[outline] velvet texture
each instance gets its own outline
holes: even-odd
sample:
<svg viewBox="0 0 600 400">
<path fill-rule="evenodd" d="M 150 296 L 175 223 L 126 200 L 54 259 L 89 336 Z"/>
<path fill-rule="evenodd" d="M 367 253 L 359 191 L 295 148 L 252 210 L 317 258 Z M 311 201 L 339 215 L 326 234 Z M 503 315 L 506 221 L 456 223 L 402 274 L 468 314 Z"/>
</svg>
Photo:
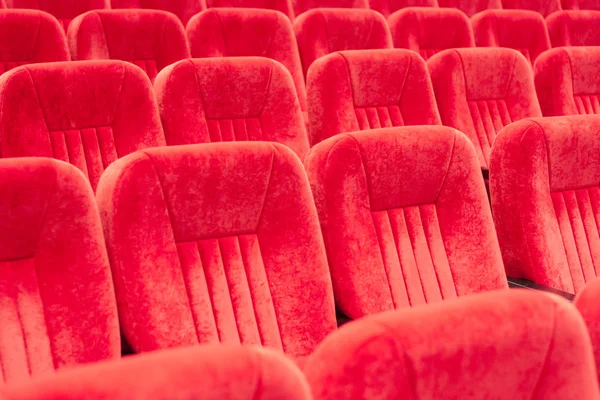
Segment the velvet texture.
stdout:
<svg viewBox="0 0 600 400">
<path fill-rule="evenodd" d="M 0 36 L 4 40 L 0 48 L 0 74 L 24 64 L 59 61 L 66 61 L 70 59 L 64 31 L 55 18 L 45 12 L 34 10 L 0 10 Z"/>
<path fill-rule="evenodd" d="M 541 117 L 541 112 L 535 91 L 531 67 L 525 58 L 515 50 L 502 48 L 486 49 L 466 49 L 446 50 L 429 59 L 428 64 L 441 118 L 443 124 L 457 129 L 465 133 L 474 144 L 482 169 L 488 169 L 490 154 L 495 137 L 500 129 L 511 122 L 530 117 Z"/>
<path fill-rule="evenodd" d="M 460 299 L 437 305 L 398 312 L 385 313 L 348 324 L 326 339 L 317 349 L 305 366 L 305 372 L 316 399 L 329 400 L 357 400 L 366 399 L 389 400 L 404 399 L 521 400 L 572 399 L 596 400 L 600 398 L 590 340 L 583 321 L 572 305 L 557 297 L 529 291 L 504 291 Z"/>
<path fill-rule="evenodd" d="M 600 46 L 600 11 L 562 11 L 550 15 L 546 20 L 547 26 L 551 41 L 553 47 L 570 46 Z"/>
<path fill-rule="evenodd" d="M 0 314 L 2 321 L 0 336 L 0 383 L 16 382 L 32 376 L 38 376 L 66 366 L 120 357 L 120 342 L 116 303 L 100 222 L 92 191 L 81 173 L 68 164 L 45 158 L 20 158 L 0 161 L 0 276 Z"/>
<path fill-rule="evenodd" d="M 155 10 L 102 10 L 88 12 L 74 19 L 69 28 L 67 36 L 73 60 L 103 60 L 112 59 L 128 61 L 143 69 L 149 77 L 152 82 L 160 70 L 177 61 L 191 57 L 183 25 L 174 15 L 168 12 Z"/>
<path fill-rule="evenodd" d="M 438 0 L 439 7 L 456 8 L 462 11 L 470 17 L 479 12 L 484 11 L 490 9 L 502 9 L 502 0 Z"/>
<path fill-rule="evenodd" d="M 92 400 L 161 399 L 245 400 L 250 399 L 273 400 L 312 400 L 310 389 L 302 374 L 293 363 L 280 354 L 262 349 L 220 345 L 198 347 L 165 351 L 132 357 L 123 360 L 76 368 L 56 375 L 35 380 L 26 385 L 12 385 L 0 390 L 0 398 L 7 400 L 68 400 L 88 399 Z"/>
<path fill-rule="evenodd" d="M 493 211 L 507 274 L 513 277 L 524 278 L 571 293 L 576 293 L 598 274 L 597 269 L 600 264 L 600 238 L 598 230 L 597 211 L 600 207 L 600 136 L 600 116 L 570 116 L 520 121 L 505 128 L 498 137 L 494 146 L 490 170 L 490 185 Z"/>
<path fill-rule="evenodd" d="M 107 166 L 118 158 L 142 148 L 166 145 L 151 85 L 147 78 L 140 69 L 128 63 L 117 61 L 87 61 L 89 62 L 53 63 L 24 66 L 13 70 L 0 77 L 0 154 L 3 158 L 29 156 L 54 158 L 71 163 L 82 171 L 95 189 L 102 173 Z"/>
<path fill-rule="evenodd" d="M 305 164 L 315 198 L 324 236 L 337 305 L 343 313 L 353 319 L 383 311 L 408 307 L 480 292 L 507 287 L 500 251 L 478 162 L 473 146 L 466 136 L 450 128 L 438 126 L 419 126 L 376 130 L 339 135 L 322 142 L 311 150 Z"/>
<path fill-rule="evenodd" d="M 476 47 L 470 22 L 464 13 L 455 9 L 416 7 L 403 9 L 391 15 L 388 20 L 395 48 L 405 48 L 417 52 L 426 60 L 442 50 L 454 48 Z"/>
<path fill-rule="evenodd" d="M 563 9 L 568 10 L 600 10 L 600 0 L 562 0 L 562 5 Z"/>
<path fill-rule="evenodd" d="M 370 8 L 379 12 L 383 14 L 386 18 L 390 15 L 399 10 L 403 8 L 410 7 L 438 7 L 438 0 L 370 0 Z"/>
<path fill-rule="evenodd" d="M 111 9 L 125 9 L 129 8 L 138 9 L 154 9 L 167 11 L 177 15 L 184 25 L 196 14 L 206 9 L 206 0 L 111 0 Z"/>
<path fill-rule="evenodd" d="M 256 57 L 201 59 L 185 60 L 166 68 L 158 77 L 155 84 L 155 90 L 168 145 L 174 145 L 232 141 L 270 141 L 283 143 L 292 149 L 303 159 L 308 151 L 309 147 L 304 120 L 291 76 L 284 66 L 272 60 Z"/>
<path fill-rule="evenodd" d="M 550 41 L 545 22 L 542 16 L 538 13 L 533 11 L 517 10 L 489 10 L 476 14 L 471 20 L 476 42 L 478 47 L 503 47 L 515 49 L 522 53 L 525 57 L 532 65 L 539 55 L 550 48 Z"/>
<path fill-rule="evenodd" d="M 311 190 L 301 163 L 293 152 L 281 144 L 262 142 L 220 143 L 150 149 L 133 154 L 114 163 L 102 177 L 97 196 L 112 266 L 123 331 L 129 343 L 138 352 L 191 344 L 220 342 L 264 345 L 297 357 L 307 356 L 327 334 L 336 328 L 334 303 L 327 261 Z"/>
<path fill-rule="evenodd" d="M 356 8 L 354 9 L 362 8 L 366 9 L 370 8 L 369 5 L 369 0 L 293 0 L 294 5 L 294 9 L 296 16 L 300 15 L 302 13 L 315 8 Z"/>
<path fill-rule="evenodd" d="M 386 19 L 380 14 L 372 10 L 354 9 L 342 9 L 322 8 L 309 11 L 298 17 L 294 24 L 295 31 L 305 77 L 311 64 L 319 58 L 333 52 L 347 50 L 386 49 L 394 47 Z"/>
<path fill-rule="evenodd" d="M 502 4 L 504 9 L 509 9 L 528 10 L 536 12 L 544 16 L 547 16 L 552 13 L 558 11 L 562 11 L 561 0 L 502 0 Z"/>
<path fill-rule="evenodd" d="M 535 65 L 535 82 L 537 93 L 544 116 L 553 116 L 587 114 L 600 114 L 600 47 L 565 47 L 551 50 L 541 55 Z"/>
<path fill-rule="evenodd" d="M 64 30 L 66 32 L 72 19 L 79 15 L 91 10 L 98 9 L 106 9 L 110 8 L 110 0 L 5 0 L 8 8 L 27 9 L 37 9 L 51 14 L 58 19 Z"/>
<path fill-rule="evenodd" d="M 312 145 L 339 133 L 395 126 L 440 124 L 440 119 L 426 65 L 416 53 L 407 50 L 393 49 L 392 50 L 348 51 L 331 54 L 316 61 L 309 71 L 308 80 L 309 135 Z"/>
<path fill-rule="evenodd" d="M 574 303 L 581 314 L 587 326 L 589 334 L 591 338 L 592 345 L 596 362 L 597 371 L 600 371 L 600 308 L 598 305 L 598 299 L 600 295 L 600 279 L 595 279 L 588 284 L 583 290 L 579 292 L 575 299 Z M 600 382 L 600 373 L 598 376 Z"/>
<path fill-rule="evenodd" d="M 249 8 L 270 9 L 282 12 L 284 14 L 292 21 L 294 20 L 294 14 L 292 0 L 206 0 L 207 5 L 209 8 L 218 7 L 234 7 Z"/>
<path fill-rule="evenodd" d="M 233 8 L 217 9 L 208 10 L 195 16 L 188 25 L 186 30 L 191 49 L 191 54 L 194 58 L 217 57 L 246 56 L 259 56 L 273 59 L 281 63 L 289 70 L 292 75 L 302 110 L 306 112 L 306 92 L 303 73 L 298 49 L 293 29 L 289 20 L 281 13 L 271 10 L 247 9 L 237 9 Z"/>
</svg>

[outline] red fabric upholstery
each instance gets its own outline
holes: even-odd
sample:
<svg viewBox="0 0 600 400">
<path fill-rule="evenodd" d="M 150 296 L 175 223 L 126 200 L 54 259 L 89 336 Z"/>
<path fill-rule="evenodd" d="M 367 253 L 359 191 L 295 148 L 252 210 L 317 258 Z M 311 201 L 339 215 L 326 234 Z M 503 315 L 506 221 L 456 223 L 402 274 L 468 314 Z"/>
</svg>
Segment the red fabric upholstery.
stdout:
<svg viewBox="0 0 600 400">
<path fill-rule="evenodd" d="M 544 16 L 547 16 L 552 13 L 558 11 L 562 11 L 561 0 L 502 0 L 502 4 L 504 9 L 511 9 L 528 10 L 537 12 Z"/>
<path fill-rule="evenodd" d="M 581 314 L 587 326 L 589 334 L 591 338 L 592 345 L 596 362 L 597 371 L 600 371 L 600 308 L 598 305 L 598 299 L 600 296 L 600 279 L 595 279 L 588 284 L 583 290 L 579 292 L 575 299 L 574 303 Z M 597 376 L 600 382 L 600 372 Z"/>
<path fill-rule="evenodd" d="M 553 116 L 587 114 L 600 114 L 600 47 L 565 47 L 551 50 L 541 55 L 535 65 L 535 85 L 542 110 L 545 116 Z"/>
<path fill-rule="evenodd" d="M 464 400 L 493 399 L 497 400 L 598 399 L 599 395 L 590 341 L 584 323 L 572 305 L 557 297 L 530 291 L 502 291 L 399 312 L 388 312 L 348 324 L 326 339 L 318 348 L 305 367 L 306 374 L 316 399 L 333 400 L 459 399 Z"/>
<path fill-rule="evenodd" d="M 270 9 L 279 11 L 286 15 L 290 20 L 294 21 L 294 13 L 292 4 L 292 0 L 206 0 L 207 6 L 210 7 L 234 7 L 249 8 Z"/>
<path fill-rule="evenodd" d="M 260 56 L 270 58 L 280 62 L 289 70 L 292 75 L 302 110 L 306 112 L 306 91 L 300 58 L 294 33 L 290 22 L 285 16 L 278 12 L 270 10 L 248 9 L 236 9 L 232 8 L 222 9 L 217 8 L 208 10 L 195 16 L 187 26 L 187 34 L 190 44 L 192 57 L 198 58 L 209 57 L 252 56 Z"/>
<path fill-rule="evenodd" d="M 294 8 L 296 16 L 311 9 L 318 8 L 369 8 L 369 0 L 293 0 Z"/>
<path fill-rule="evenodd" d="M 64 32 L 56 20 L 49 14 L 35 10 L 0 10 L 0 37 L 2 41 L 0 48 L 0 74 L 21 65 L 33 63 L 60 61 L 66 61 L 70 60 Z"/>
<path fill-rule="evenodd" d="M 305 163 L 315 198 L 324 236 L 337 305 L 345 315 L 354 318 L 387 310 L 397 309 L 484 291 L 508 287 L 479 164 L 472 145 L 465 135 L 450 128 L 438 126 L 414 127 L 392 128 L 338 135 L 319 144 L 312 149 Z"/>
<path fill-rule="evenodd" d="M 470 22 L 466 15 L 457 9 L 447 9 L 419 7 L 413 7 L 400 10 L 390 16 L 388 20 L 395 47 L 409 49 L 418 53 L 426 60 L 439 51 L 452 48 L 476 47 Z"/>
<path fill-rule="evenodd" d="M 102 231 L 92 191 L 81 173 L 68 164 L 45 158 L 0 159 L 0 285 L 0 314 L 2 318 L 2 328 L 0 332 L 0 383 L 15 382 L 33 376 L 38 376 L 66 366 L 119 357 L 121 348 L 116 304 Z"/>
<path fill-rule="evenodd" d="M 574 10 L 600 10 L 600 0 L 562 0 L 562 5 L 563 9 L 567 10 L 571 9 Z"/>
<path fill-rule="evenodd" d="M 114 59 L 128 61 L 135 64 L 144 70 L 152 81 L 163 68 L 177 61 L 190 57 L 189 50 L 184 29 L 180 21 L 172 14 L 164 11 L 150 10 L 104 10 L 88 12 L 76 18 L 71 25 L 68 32 L 68 40 L 73 60 L 99 60 Z"/>
<path fill-rule="evenodd" d="M 0 79 L 0 156 L 5 157 L 18 157 L 31 156 L 52 157 L 76 165 L 89 179 L 94 189 L 104 169 L 119 157 L 143 148 L 164 145 L 165 141 L 150 82 L 141 70 L 127 63 L 115 61 L 89 61 L 91 62 L 39 64 L 21 67 L 4 74 Z"/>
<path fill-rule="evenodd" d="M 247 399 L 276 400 L 312 400 L 310 389 L 301 373 L 293 363 L 280 354 L 257 348 L 247 348 L 236 346 L 213 345 L 191 348 L 163 351 L 90 366 L 80 367 L 51 376 L 35 380 L 25 385 L 13 385 L 0 389 L 0 398 L 7 400 L 77 400 L 81 399 L 98 400 L 112 399 L 117 400 L 134 399 L 138 400 L 155 399 L 172 400 L 191 399 L 214 400 L 243 400 Z"/>
<path fill-rule="evenodd" d="M 336 134 L 376 128 L 409 125 L 425 125 L 441 123 L 425 62 L 416 54 L 407 50 L 393 49 L 391 50 L 349 51 L 334 53 L 320 59 L 311 67 L 308 78 L 309 128 L 309 136 L 313 145 Z"/>
<path fill-rule="evenodd" d="M 184 25 L 196 14 L 206 9 L 206 0 L 111 0 L 111 8 L 116 9 L 130 8 L 139 9 L 152 9 L 168 11 L 178 16 Z"/>
<path fill-rule="evenodd" d="M 333 52 L 347 50 L 380 49 L 393 48 L 392 38 L 385 18 L 380 14 L 372 10 L 352 9 L 324 9 L 314 9 L 305 13 L 298 17 L 294 24 L 295 31 L 305 76 L 311 64 L 319 58 Z"/>
<path fill-rule="evenodd" d="M 502 127 L 514 121 L 530 117 L 540 117 L 541 113 L 535 91 L 531 68 L 526 59 L 518 51 L 503 48 L 479 49 L 467 49 L 447 50 L 437 54 L 428 61 L 432 82 L 443 124 L 457 129 L 465 133 L 474 143 L 482 168 L 487 169 L 491 150 L 495 136 Z"/>
<path fill-rule="evenodd" d="M 79 15 L 91 10 L 98 9 L 106 9 L 110 8 L 110 0 L 5 0 L 8 8 L 31 9 L 36 9 L 50 13 L 57 18 L 66 32 L 72 19 Z"/>
<path fill-rule="evenodd" d="M 471 16 L 479 12 L 484 11 L 488 9 L 502 9 L 502 0 L 438 0 L 439 6 L 442 7 L 458 8 L 470 17 Z"/>
<path fill-rule="evenodd" d="M 546 20 L 547 25 L 551 41 L 553 47 L 568 46 L 600 46 L 600 11 L 562 11 L 550 15 Z"/>
<path fill-rule="evenodd" d="M 302 164 L 293 152 L 281 144 L 262 142 L 246 142 L 178 146 L 145 150 L 123 158 L 112 165 L 101 180 L 97 196 L 112 266 L 123 331 L 128 341 L 137 352 L 190 344 L 214 342 L 256 344 L 281 350 L 292 356 L 306 356 L 336 325 L 333 297 L 327 261 L 314 202 Z"/>
<path fill-rule="evenodd" d="M 532 64 L 539 55 L 550 48 L 550 42 L 544 18 L 538 13 L 533 11 L 517 10 L 489 10 L 476 14 L 471 20 L 478 48 L 479 47 L 505 47 L 514 49 L 520 51 L 527 59 Z"/>
<path fill-rule="evenodd" d="M 288 146 L 302 158 L 307 154 L 309 147 L 305 124 L 295 91 L 291 75 L 281 64 L 265 58 L 253 57 L 239 58 L 199 59 L 182 61 L 167 68 L 156 78 L 155 89 L 167 141 L 169 145 L 193 144 L 210 142 L 260 140 L 279 142 Z"/>
<path fill-rule="evenodd" d="M 596 217 L 600 204 L 600 116 L 572 116 L 520 121 L 505 128 L 497 138 L 492 155 L 490 170 L 490 183 L 493 211 L 506 269 L 509 276 L 521 277 L 574 294 L 582 289 L 586 283 L 598 275 L 597 269 L 600 264 L 600 239 Z"/>
<path fill-rule="evenodd" d="M 375 10 L 381 13 L 386 17 L 399 10 L 403 8 L 410 7 L 438 7 L 438 0 L 370 0 L 370 7 Z"/>
</svg>

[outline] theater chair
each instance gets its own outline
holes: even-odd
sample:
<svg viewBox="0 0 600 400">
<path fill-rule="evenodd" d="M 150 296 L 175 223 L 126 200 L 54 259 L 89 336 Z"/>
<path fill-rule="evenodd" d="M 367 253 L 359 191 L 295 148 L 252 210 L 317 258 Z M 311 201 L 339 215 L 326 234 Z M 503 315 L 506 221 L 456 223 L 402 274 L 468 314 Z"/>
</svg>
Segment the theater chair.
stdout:
<svg viewBox="0 0 600 400">
<path fill-rule="evenodd" d="M 81 399 L 98 400 L 112 399 L 117 400 L 133 399 L 138 400 L 155 399 L 172 400 L 191 399 L 214 400 L 241 400 L 250 399 L 275 400 L 312 400 L 310 389 L 301 373 L 293 363 L 277 353 L 258 348 L 220 345 L 198 347 L 163 351 L 90 366 L 80 367 L 22 384 L 9 385 L 0 389 L 0 397 L 4 400 L 77 400 Z"/>
<path fill-rule="evenodd" d="M 408 7 L 438 7 L 438 0 L 370 0 L 370 8 L 379 12 L 385 16 L 386 18 L 390 15 L 399 10 Z"/>
<path fill-rule="evenodd" d="M 298 49 L 293 29 L 289 20 L 281 13 L 271 10 L 222 8 L 214 8 L 197 15 L 191 20 L 186 29 L 191 49 L 191 54 L 193 58 L 247 56 L 260 56 L 273 59 L 283 64 L 292 75 L 302 111 L 306 113 L 306 92 L 303 73 Z"/>
<path fill-rule="evenodd" d="M 0 312 L 2 323 L 0 334 L 0 384 L 17 382 L 46 374 L 65 367 L 120 357 L 120 342 L 116 303 L 100 220 L 92 191 L 82 174 L 69 164 L 45 158 L 21 158 L 0 160 L 0 288 Z"/>
<path fill-rule="evenodd" d="M 337 305 L 344 315 L 354 319 L 384 311 L 435 302 L 460 296 L 508 287 L 484 185 L 473 146 L 465 135 L 451 128 L 438 126 L 421 126 L 383 129 L 338 135 L 315 146 L 304 162 L 315 198 L 325 242 Z"/>
<path fill-rule="evenodd" d="M 531 67 L 523 55 L 515 50 L 503 48 L 449 49 L 438 54 L 429 59 L 428 64 L 441 118 L 443 124 L 457 129 L 465 133 L 474 144 L 481 167 L 485 174 L 488 169 L 491 149 L 496 135 L 506 124 L 525 118 L 542 116 L 535 91 Z"/>
<path fill-rule="evenodd" d="M 55 18 L 44 12 L 36 10 L 0 10 L 0 37 L 2 41 L 0 48 L 0 74 L 21 65 L 42 62 L 66 61 L 70 59 L 64 31 Z"/>
<path fill-rule="evenodd" d="M 167 11 L 177 15 L 184 25 L 196 14 L 206 9 L 206 0 L 110 0 L 112 9 L 151 9 Z"/>
<path fill-rule="evenodd" d="M 587 114 L 600 114 L 600 77 L 597 72 L 600 67 L 600 47 L 569 47 L 555 49 L 541 55 L 535 65 L 535 82 L 537 93 L 544 116 L 553 116 Z"/>
<path fill-rule="evenodd" d="M 19 67 L 1 76 L 0 81 L 0 156 L 6 158 L 31 156 L 56 158 L 74 165 L 80 169 L 95 189 L 101 174 L 108 165 L 120 157 L 142 148 L 166 145 L 151 85 L 142 70 L 128 63 L 117 61 L 88 61 L 84 62 L 38 64 Z"/>
<path fill-rule="evenodd" d="M 206 0 L 207 5 L 209 8 L 220 7 L 232 7 L 249 8 L 270 9 L 282 12 L 284 14 L 292 21 L 294 20 L 294 14 L 292 0 Z"/>
<path fill-rule="evenodd" d="M 600 11 L 564 11 L 551 14 L 546 20 L 547 25 L 551 41 L 553 47 L 570 46 L 600 46 Z"/>
<path fill-rule="evenodd" d="M 295 15 L 298 16 L 302 13 L 315 8 L 350 8 L 361 9 L 359 8 L 368 9 L 369 7 L 369 0 L 293 0 L 294 5 Z"/>
<path fill-rule="evenodd" d="M 484 11 L 490 9 L 502 9 L 502 0 L 438 0 L 439 7 L 456 8 L 462 11 L 470 17 L 479 12 Z"/>
<path fill-rule="evenodd" d="M 137 65 L 144 70 L 152 81 L 163 68 L 177 61 L 191 57 L 189 50 L 183 26 L 176 16 L 168 12 L 155 10 L 103 10 L 88 12 L 74 19 L 71 24 L 67 35 L 71 53 L 73 60 L 102 60 L 113 59 L 127 61 Z"/>
<path fill-rule="evenodd" d="M 385 18 L 374 10 L 354 9 L 338 9 L 324 8 L 322 9 L 314 9 L 304 13 L 295 20 L 294 27 L 305 77 L 310 66 L 317 59 L 333 52 L 347 50 L 387 49 L 393 47 L 391 35 Z"/>
<path fill-rule="evenodd" d="M 436 305 L 397 312 L 388 312 L 348 324 L 324 341 L 306 363 L 304 370 L 316 400 L 402 399 L 521 400 L 576 399 L 596 400 L 600 398 L 590 340 L 584 324 L 574 307 L 560 298 L 528 291 L 505 291 L 464 298 Z"/>
<path fill-rule="evenodd" d="M 289 147 L 303 159 L 308 151 L 309 145 L 302 113 L 289 71 L 281 64 L 272 60 L 256 57 L 230 58 L 197 59 L 182 61 L 167 68 L 156 78 L 155 90 L 168 145 L 193 144 L 211 142 L 242 141 L 270 141 L 282 143 Z"/>
<path fill-rule="evenodd" d="M 317 60 L 310 69 L 308 79 L 309 137 L 313 145 L 339 133 L 378 128 L 408 125 L 440 125 L 440 119 L 426 65 L 416 53 L 407 50 L 394 49 L 390 50 L 350 51 L 334 53 Z"/>
<path fill-rule="evenodd" d="M 600 308 L 598 304 L 598 299 L 600 296 L 600 279 L 595 279 L 588 284 L 583 290 L 579 292 L 575 299 L 575 305 L 581 314 L 587 326 L 589 334 L 591 338 L 592 345 L 596 362 L 597 371 L 600 371 Z M 599 374 L 599 382 L 600 380 L 600 372 Z"/>
<path fill-rule="evenodd" d="M 504 9 L 528 10 L 536 12 L 543 16 L 547 16 L 554 12 L 562 10 L 561 0 L 502 0 L 502 4 Z M 527 35 L 527 33 L 525 32 L 522 34 Z"/>
<path fill-rule="evenodd" d="M 471 20 L 476 42 L 478 47 L 505 47 L 514 49 L 522 53 L 525 57 L 532 65 L 539 55 L 550 48 L 550 42 L 544 18 L 538 13 L 533 11 L 519 10 L 489 10 L 474 15 Z"/>
<path fill-rule="evenodd" d="M 137 353 L 172 347 L 215 342 L 260 345 L 278 350 L 297 358 L 307 356 L 324 337 L 336 328 L 336 319 L 328 265 L 312 194 L 303 166 L 297 156 L 283 144 L 263 142 L 244 142 L 178 146 L 143 150 L 113 163 L 101 179 L 97 195 L 110 257 L 124 335 Z"/>
<path fill-rule="evenodd" d="M 100 9 L 106 9 L 110 8 L 110 0 L 48 0 L 44 1 L 36 0 L 5 0 L 6 4 L 8 8 L 23 9 L 37 9 L 51 14 L 58 19 L 65 32 L 66 32 L 72 19 L 79 15 L 91 10 Z"/>
<path fill-rule="evenodd" d="M 411 7 L 400 10 L 391 15 L 388 20 L 395 48 L 405 48 L 417 52 L 426 60 L 435 54 L 445 49 L 469 47 L 476 47 L 470 22 L 467 16 L 459 10 L 446 8 Z"/>
<path fill-rule="evenodd" d="M 586 283 L 597 276 L 597 269 L 600 264 L 600 239 L 596 217 L 600 204 L 600 141 L 598 135 L 600 124 L 600 116 L 571 116 L 526 120 L 509 125 L 498 135 L 491 158 L 490 173 L 491 198 L 495 223 L 508 276 L 516 278 L 522 278 L 572 294 L 580 291 Z"/>
<path fill-rule="evenodd" d="M 600 10 L 600 0 L 562 0 L 562 5 L 563 9 L 568 10 Z"/>
</svg>

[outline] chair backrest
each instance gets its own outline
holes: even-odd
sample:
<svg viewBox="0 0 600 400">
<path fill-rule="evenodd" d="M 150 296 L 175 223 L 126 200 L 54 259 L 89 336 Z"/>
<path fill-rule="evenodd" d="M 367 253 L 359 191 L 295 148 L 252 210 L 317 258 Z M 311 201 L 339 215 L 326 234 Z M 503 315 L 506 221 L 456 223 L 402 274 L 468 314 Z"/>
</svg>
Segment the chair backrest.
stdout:
<svg viewBox="0 0 600 400">
<path fill-rule="evenodd" d="M 600 295 L 600 279 L 596 279 L 587 285 L 583 290 L 579 292 L 574 301 L 574 304 L 581 314 L 586 324 L 592 343 L 596 364 L 597 371 L 600 371 L 600 308 L 597 301 Z M 600 382 L 600 372 L 597 376 Z"/>
<path fill-rule="evenodd" d="M 234 7 L 249 8 L 270 9 L 282 12 L 284 14 L 292 21 L 294 20 L 294 14 L 292 0 L 206 0 L 207 5 L 209 8 L 218 7 Z"/>
<path fill-rule="evenodd" d="M 502 0 L 502 5 L 504 9 L 530 10 L 538 13 L 544 16 L 547 16 L 554 12 L 562 10 L 561 0 Z"/>
<path fill-rule="evenodd" d="M 600 10 L 600 0 L 562 0 L 562 8 L 566 10 Z"/>
<path fill-rule="evenodd" d="M 490 9 L 502 9 L 502 0 L 437 0 L 440 7 L 456 8 L 461 10 L 470 17 L 476 13 Z"/>
<path fill-rule="evenodd" d="M 553 47 L 570 46 L 600 46 L 600 11 L 590 11 L 564 11 L 555 13 L 549 16 L 546 20 L 550 38 Z"/>
<path fill-rule="evenodd" d="M 111 0 L 111 9 L 124 9 L 128 8 L 139 9 L 151 9 L 167 11 L 177 15 L 184 25 L 196 14 L 206 9 L 206 0 Z"/>
<path fill-rule="evenodd" d="M 5 0 L 8 8 L 25 9 L 37 9 L 51 14 L 58 19 L 64 30 L 66 32 L 72 20 L 79 15 L 91 10 L 100 9 L 110 9 L 110 0 Z"/>
<path fill-rule="evenodd" d="M 294 0 L 294 7 L 295 15 L 298 16 L 302 13 L 315 8 L 362 8 L 366 9 L 370 8 L 369 5 L 369 0 Z"/>
<path fill-rule="evenodd" d="M 386 17 L 403 8 L 410 7 L 438 7 L 438 0 L 370 0 L 370 8 L 377 11 L 381 13 Z"/>
</svg>

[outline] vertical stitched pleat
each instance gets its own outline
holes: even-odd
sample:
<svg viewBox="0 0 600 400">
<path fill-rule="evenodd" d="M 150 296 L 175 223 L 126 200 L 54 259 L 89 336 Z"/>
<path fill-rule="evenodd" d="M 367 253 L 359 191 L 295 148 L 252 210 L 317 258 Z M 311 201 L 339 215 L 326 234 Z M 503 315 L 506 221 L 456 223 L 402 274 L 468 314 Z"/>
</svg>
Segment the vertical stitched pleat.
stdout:
<svg viewBox="0 0 600 400">
<path fill-rule="evenodd" d="M 219 122 L 218 120 L 207 120 L 207 127 L 208 129 L 211 142 L 220 142 L 222 141 Z"/>
<path fill-rule="evenodd" d="M 600 101 L 598 97 L 598 95 L 589 96 L 591 97 L 592 108 L 593 114 L 598 114 L 600 111 Z"/>
<path fill-rule="evenodd" d="M 370 107 L 365 109 L 365 110 L 369 124 L 370 129 L 376 129 L 381 128 L 381 126 L 378 114 L 376 108 L 375 108 Z"/>
<path fill-rule="evenodd" d="M 98 144 L 102 161 L 103 168 L 105 169 L 111 164 L 118 159 L 118 155 L 116 149 L 112 127 L 97 127 L 96 130 Z"/>
<path fill-rule="evenodd" d="M 84 129 L 80 131 L 82 143 L 83 151 L 85 159 L 89 178 L 93 188 L 96 188 L 101 175 L 104 170 L 98 140 L 96 129 L 92 128 L 90 129 Z"/>
<path fill-rule="evenodd" d="M 575 103 L 578 113 L 583 115 L 590 114 L 600 114 L 600 102 L 599 95 L 592 94 L 590 95 L 580 95 L 574 96 Z"/>
<path fill-rule="evenodd" d="M 248 139 L 248 135 L 246 121 L 245 119 L 235 119 L 231 122 L 233 122 L 233 131 L 235 136 L 235 140 L 240 141 L 247 141 Z"/>
<path fill-rule="evenodd" d="M 404 126 L 404 122 L 399 106 L 395 105 L 394 106 L 390 106 L 389 105 L 388 110 L 392 124 L 393 127 Z"/>
<path fill-rule="evenodd" d="M 591 252 L 589 246 L 588 240 L 583 223 L 582 214 L 574 191 L 565 191 L 563 195 L 570 223 L 572 229 L 576 247 L 582 269 L 584 281 L 587 282 L 595 278 L 595 273 L 591 257 Z"/>
<path fill-rule="evenodd" d="M 591 274 L 594 279 L 598 274 L 598 267 L 600 264 L 600 238 L 592 204 L 591 189 L 583 189 L 575 192 L 577 199 L 577 205 L 579 209 L 583 225 L 585 232 L 585 236 L 589 253 L 591 265 Z M 594 191 L 598 192 L 598 188 L 593 188 Z"/>
<path fill-rule="evenodd" d="M 56 159 L 69 163 L 70 161 L 66 143 L 65 138 L 64 132 L 59 131 L 57 132 L 50 132 L 49 136 L 52 148 L 53 156 Z"/>
<path fill-rule="evenodd" d="M 236 137 L 234 131 L 233 122 L 230 118 L 225 120 L 219 120 L 220 129 L 222 141 L 228 142 L 231 141 L 235 141 Z"/>
<path fill-rule="evenodd" d="M 475 143 L 476 147 L 478 145 L 484 158 L 485 163 L 488 164 L 492 145 L 496 135 L 502 128 L 510 122 L 510 115 L 504 100 L 481 100 L 479 101 L 470 101 L 468 102 L 473 124 L 479 143 Z"/>
<path fill-rule="evenodd" d="M 359 108 L 355 108 L 355 112 L 360 130 L 364 130 L 390 127 L 403 126 L 404 122 L 400 110 L 399 106 L 395 105 L 390 106 L 371 107 Z"/>
<path fill-rule="evenodd" d="M 585 114 L 582 100 L 581 96 L 575 96 L 574 99 L 578 114 Z"/>
<path fill-rule="evenodd" d="M 263 139 L 262 132 L 261 123 L 259 118 L 247 118 L 245 120 L 248 139 L 254 141 L 261 140 Z"/>
<path fill-rule="evenodd" d="M 364 108 L 355 108 L 355 112 L 360 130 L 366 130 L 370 129 L 369 122 Z"/>
<path fill-rule="evenodd" d="M 83 146 L 81 135 L 79 130 L 70 130 L 65 132 L 65 139 L 70 162 L 82 171 L 85 175 L 89 179 L 87 164 L 85 157 L 85 152 Z"/>
<path fill-rule="evenodd" d="M 259 118 L 238 118 L 236 119 L 208 119 L 207 122 L 211 142 L 247 141 L 248 140 L 254 141 L 258 140 L 262 140 L 262 130 Z"/>
<path fill-rule="evenodd" d="M 390 114 L 387 107 L 377 107 L 377 112 L 378 118 L 380 122 L 381 127 L 384 128 L 392 127 L 391 119 Z"/>
</svg>

